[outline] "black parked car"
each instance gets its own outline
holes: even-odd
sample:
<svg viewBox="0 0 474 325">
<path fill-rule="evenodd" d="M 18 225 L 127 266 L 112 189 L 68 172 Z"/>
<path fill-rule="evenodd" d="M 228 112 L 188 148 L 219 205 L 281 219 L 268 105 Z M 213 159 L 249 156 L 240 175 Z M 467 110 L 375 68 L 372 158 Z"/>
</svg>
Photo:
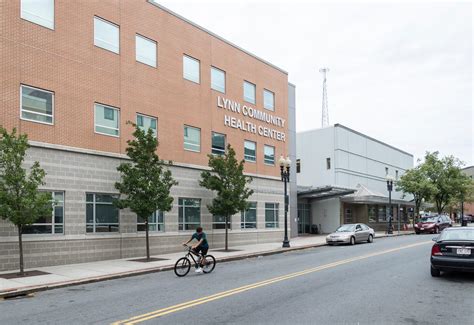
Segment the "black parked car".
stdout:
<svg viewBox="0 0 474 325">
<path fill-rule="evenodd" d="M 431 274 L 434 278 L 440 276 L 440 271 L 453 271 L 474 272 L 474 227 L 452 227 L 443 230 L 439 236 L 433 239 L 435 243 L 432 248 L 431 255 Z"/>
</svg>

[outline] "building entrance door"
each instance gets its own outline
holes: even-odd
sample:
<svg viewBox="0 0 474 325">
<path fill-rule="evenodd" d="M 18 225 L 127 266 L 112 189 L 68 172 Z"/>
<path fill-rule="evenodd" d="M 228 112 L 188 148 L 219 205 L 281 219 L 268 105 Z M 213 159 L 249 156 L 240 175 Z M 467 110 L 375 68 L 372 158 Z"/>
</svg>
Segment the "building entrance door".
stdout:
<svg viewBox="0 0 474 325">
<path fill-rule="evenodd" d="M 310 233 L 311 231 L 311 220 L 310 209 L 311 205 L 309 204 L 298 204 L 298 233 L 301 234 Z"/>
</svg>

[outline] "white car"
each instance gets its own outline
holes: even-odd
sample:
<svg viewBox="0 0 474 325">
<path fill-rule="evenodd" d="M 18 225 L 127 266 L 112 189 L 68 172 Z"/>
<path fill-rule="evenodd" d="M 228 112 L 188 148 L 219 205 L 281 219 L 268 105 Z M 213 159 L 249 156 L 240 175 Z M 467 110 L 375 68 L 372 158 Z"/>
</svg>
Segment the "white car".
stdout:
<svg viewBox="0 0 474 325">
<path fill-rule="evenodd" d="M 375 231 L 371 228 L 365 224 L 361 223 L 355 224 L 346 224 L 341 226 L 334 232 L 330 234 L 326 237 L 326 244 L 330 245 L 342 243 L 354 245 L 357 242 L 365 242 L 372 243 L 375 236 Z"/>
</svg>

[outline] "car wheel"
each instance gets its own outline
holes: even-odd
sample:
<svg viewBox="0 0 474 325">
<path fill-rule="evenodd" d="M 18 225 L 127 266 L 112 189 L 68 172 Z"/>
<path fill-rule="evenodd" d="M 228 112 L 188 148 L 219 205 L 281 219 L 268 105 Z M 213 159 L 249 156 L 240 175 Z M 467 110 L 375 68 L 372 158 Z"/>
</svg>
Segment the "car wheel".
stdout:
<svg viewBox="0 0 474 325">
<path fill-rule="evenodd" d="M 373 236 L 370 234 L 367 241 L 369 243 L 373 243 Z"/>
<path fill-rule="evenodd" d="M 351 237 L 350 242 L 351 245 L 355 245 L 355 237 Z"/>
<path fill-rule="evenodd" d="M 439 277 L 440 275 L 440 270 L 433 268 L 433 266 L 430 267 L 430 272 L 432 277 Z"/>
<path fill-rule="evenodd" d="M 419 232 L 415 232 L 416 235 L 419 235 L 421 233 Z"/>
</svg>

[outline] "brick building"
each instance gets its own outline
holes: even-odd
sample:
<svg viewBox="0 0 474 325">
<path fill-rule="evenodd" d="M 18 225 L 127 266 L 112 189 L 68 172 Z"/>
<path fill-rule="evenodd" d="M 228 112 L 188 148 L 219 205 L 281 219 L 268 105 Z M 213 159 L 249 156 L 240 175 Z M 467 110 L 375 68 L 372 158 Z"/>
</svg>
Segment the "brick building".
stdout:
<svg viewBox="0 0 474 325">
<path fill-rule="evenodd" d="M 199 187 L 200 172 L 207 168 L 208 154 L 221 154 L 229 142 L 236 150 L 238 158 L 246 160 L 245 172 L 254 177 L 251 186 L 254 190 L 251 209 L 232 217 L 230 240 L 231 245 L 282 240 L 283 234 L 283 193 L 277 161 L 281 154 L 294 158 L 295 139 L 294 100 L 295 87 L 288 83 L 287 72 L 263 60 L 150 0 L 118 1 L 15 0 L 2 2 L 0 13 L 0 51 L 1 101 L 0 124 L 10 130 L 14 127 L 28 135 L 31 144 L 26 165 L 38 160 L 47 173 L 46 184 L 42 189 L 51 193 L 56 202 L 53 213 L 28 228 L 25 237 L 25 262 L 28 267 L 133 257 L 145 255 L 143 224 L 131 211 L 115 209 L 110 200 L 117 194 L 113 184 L 120 179 L 115 167 L 125 160 L 126 141 L 131 138 L 133 128 L 125 122 L 132 121 L 146 129 L 152 128 L 160 141 L 158 153 L 163 160 L 173 160 L 172 172 L 179 185 L 171 189 L 174 200 L 172 211 L 163 213 L 158 211 L 151 219 L 151 251 L 153 255 L 179 250 L 179 245 L 197 225 L 202 225 L 207 231 L 211 246 L 222 246 L 224 236 L 223 221 L 209 213 L 206 206 L 212 199 L 212 193 Z M 17 268 L 17 239 L 15 226 L 0 220 L 0 271 Z M 296 194 L 294 181 L 289 188 Z M 296 215 L 296 206 L 289 213 Z"/>
</svg>

